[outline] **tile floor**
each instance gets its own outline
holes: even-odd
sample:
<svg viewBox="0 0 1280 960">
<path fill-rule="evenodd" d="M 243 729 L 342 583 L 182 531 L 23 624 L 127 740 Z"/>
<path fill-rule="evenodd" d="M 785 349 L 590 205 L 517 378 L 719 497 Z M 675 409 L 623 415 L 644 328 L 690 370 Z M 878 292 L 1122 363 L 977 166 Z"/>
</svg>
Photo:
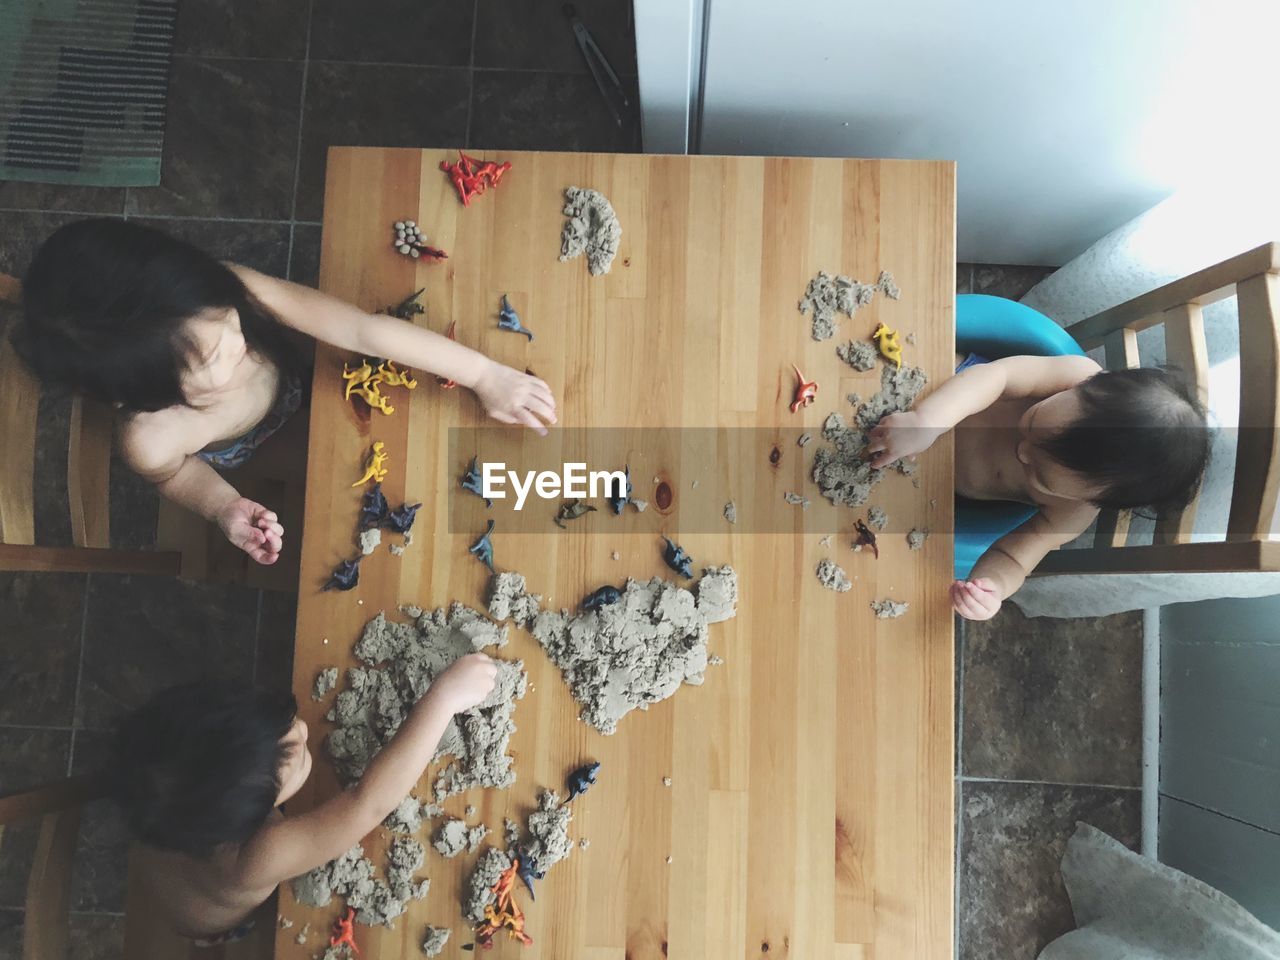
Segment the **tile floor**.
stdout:
<svg viewBox="0 0 1280 960">
<path fill-rule="evenodd" d="M 146 220 L 200 244 L 214 254 L 305 283 L 316 282 L 325 148 L 332 143 L 407 145 L 459 142 L 478 147 L 623 150 L 638 148 L 638 123 L 623 131 L 612 123 L 562 22 L 558 0 L 480 0 L 427 7 L 419 0 L 385 0 L 376 18 L 341 0 L 186 0 L 181 8 L 172 77 L 162 186 L 151 189 L 100 189 L 0 183 L 0 270 L 20 274 L 41 238 L 61 223 L 90 213 Z M 1140 623 L 1129 617 L 1059 623 L 1026 620 L 1009 607 L 995 620 L 961 630 L 958 647 L 958 955 L 965 960 L 1024 960 L 1071 923 L 1057 871 L 1057 860 L 1076 819 L 1086 819 L 1133 844 L 1138 830 Z M 92 768 L 102 756 L 112 719 L 170 683 L 210 672 L 265 685 L 289 684 L 294 599 L 249 589 L 113 576 L 0 574 L 0 793 Z M 125 835 L 111 810 L 95 804 L 82 823 L 75 879 L 71 955 L 98 960 L 121 957 Z M 30 826 L 6 830 L 0 850 L 0 960 L 18 956 L 25 880 L 36 835 Z M 627 0 L 579 0 L 581 14 L 632 90 L 635 83 L 634 41 Z M 123 547 L 154 541 L 156 496 L 147 486 L 116 469 L 112 489 L 113 540 Z M 956 290 L 1020 297 L 1048 271 L 1042 268 L 959 264 Z M 43 398 L 40 407 L 40 466 L 51 478 L 65 475 L 66 399 Z M 37 507 L 39 543 L 70 543 L 65 498 L 54 484 L 41 484 Z"/>
</svg>

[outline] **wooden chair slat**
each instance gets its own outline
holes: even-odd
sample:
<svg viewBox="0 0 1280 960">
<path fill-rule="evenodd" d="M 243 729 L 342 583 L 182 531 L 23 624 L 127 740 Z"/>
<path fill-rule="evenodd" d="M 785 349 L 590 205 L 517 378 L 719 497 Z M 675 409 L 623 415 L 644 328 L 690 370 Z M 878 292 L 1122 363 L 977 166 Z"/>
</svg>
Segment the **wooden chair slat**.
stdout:
<svg viewBox="0 0 1280 960">
<path fill-rule="evenodd" d="M 1204 328 L 1202 307 L 1195 303 L 1187 303 L 1166 311 L 1163 320 L 1167 363 L 1183 370 L 1191 380 L 1200 403 L 1207 408 L 1208 402 L 1208 371 L 1207 344 Z M 1175 514 L 1170 514 L 1157 521 L 1153 534 L 1153 543 L 1159 545 L 1187 543 L 1191 540 L 1199 499 L 1198 491 L 1186 508 Z"/>
<path fill-rule="evenodd" d="M 1139 331 L 1159 322 L 1166 311 L 1188 303 L 1195 303 L 1202 306 L 1232 296 L 1236 284 L 1250 277 L 1280 270 L 1280 243 L 1265 244 L 1163 286 L 1078 322 L 1066 329 L 1086 350 L 1100 345 L 1106 335 L 1125 326 Z"/>
<path fill-rule="evenodd" d="M 1110 333 L 1103 340 L 1104 358 L 1106 369 L 1133 369 L 1139 367 L 1139 357 L 1136 332 L 1133 328 L 1121 328 Z M 1100 512 L 1096 523 L 1093 544 L 1095 549 L 1119 547 L 1126 545 L 1130 526 L 1131 512 L 1126 510 L 1105 509 Z"/>
<path fill-rule="evenodd" d="M 1238 308 L 1240 336 L 1240 414 L 1234 480 L 1227 529 L 1227 540 L 1244 540 L 1264 535 L 1269 531 L 1280 491 L 1280 411 L 1276 408 L 1280 400 L 1280 276 L 1265 272 L 1238 284 Z"/>
<path fill-rule="evenodd" d="M 1256 540 L 1231 542 L 1196 542 L 1173 545 L 1126 546 L 1108 549 L 1065 549 L 1053 551 L 1042 560 L 1032 575 L 1039 576 L 1062 574 L 1119 574 L 1130 573 L 1269 571 L 1280 571 L 1280 542 Z"/>
<path fill-rule="evenodd" d="M 72 872 L 72 866 L 82 809 L 77 806 L 44 815 L 26 890 L 24 925 L 23 960 L 67 960 Z"/>
<path fill-rule="evenodd" d="M 12 824 L 59 811 L 79 806 L 104 794 L 104 787 L 100 779 L 94 776 L 80 776 L 59 781 L 43 786 L 0 797 L 0 826 Z"/>
<path fill-rule="evenodd" d="M 127 550 L 72 547 L 52 547 L 0 544 L 0 571 L 107 573 L 176 576 L 181 573 L 181 555 L 171 551 Z"/>
<path fill-rule="evenodd" d="M 73 544 L 79 547 L 108 548 L 110 544 L 109 523 L 109 486 L 113 421 L 112 411 L 107 405 L 77 395 L 73 400 L 68 445 L 67 468 L 67 486 Z"/>
<path fill-rule="evenodd" d="M 3 439 L 4 454 L 0 459 L 0 544 L 34 544 L 34 476 L 37 415 L 40 392 L 39 384 L 19 360 L 6 336 L 0 336 L 0 435 Z"/>
</svg>

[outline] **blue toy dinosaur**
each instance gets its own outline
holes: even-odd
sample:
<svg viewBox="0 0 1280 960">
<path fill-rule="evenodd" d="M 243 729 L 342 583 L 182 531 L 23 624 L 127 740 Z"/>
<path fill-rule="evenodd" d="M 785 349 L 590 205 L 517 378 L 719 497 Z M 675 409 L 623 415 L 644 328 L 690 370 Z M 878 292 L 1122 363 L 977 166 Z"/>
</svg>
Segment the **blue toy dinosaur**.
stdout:
<svg viewBox="0 0 1280 960">
<path fill-rule="evenodd" d="M 590 787 L 596 783 L 601 764 L 597 761 L 581 766 L 570 774 L 565 782 L 569 793 L 565 803 L 572 801 L 576 797 L 586 792 Z"/>
<path fill-rule="evenodd" d="M 353 560 L 344 560 L 335 568 L 329 579 L 322 587 L 322 592 L 334 589 L 345 591 L 353 589 L 359 583 L 359 565 L 362 557 L 358 557 Z"/>
<path fill-rule="evenodd" d="M 469 548 L 469 552 L 474 555 L 492 571 L 494 571 L 493 562 L 493 547 L 490 537 L 495 525 L 494 521 L 490 519 L 485 533 L 476 540 Z"/>
<path fill-rule="evenodd" d="M 625 477 L 625 483 L 620 495 L 615 495 L 612 491 L 612 485 L 608 501 L 614 514 L 621 515 L 627 503 L 630 501 L 633 488 L 630 478 L 629 469 L 629 464 L 624 469 Z"/>
<path fill-rule="evenodd" d="M 502 298 L 498 324 L 500 329 L 521 333 L 527 336 L 530 342 L 534 339 L 534 334 L 522 325 L 520 317 L 510 303 L 505 293 Z"/>
<path fill-rule="evenodd" d="M 605 585 L 590 594 L 581 602 L 581 609 L 585 611 L 598 609 L 617 602 L 622 596 L 622 592 L 612 585 Z"/>
<path fill-rule="evenodd" d="M 481 481 L 481 477 L 477 469 L 477 458 L 473 457 L 466 471 L 461 479 L 461 488 L 484 498 L 487 507 L 492 507 L 492 500 L 484 496 Z"/>
<path fill-rule="evenodd" d="M 692 557 L 687 554 L 684 549 L 665 536 L 663 538 L 666 544 L 664 552 L 664 559 L 668 566 L 685 578 L 692 578 Z"/>
</svg>

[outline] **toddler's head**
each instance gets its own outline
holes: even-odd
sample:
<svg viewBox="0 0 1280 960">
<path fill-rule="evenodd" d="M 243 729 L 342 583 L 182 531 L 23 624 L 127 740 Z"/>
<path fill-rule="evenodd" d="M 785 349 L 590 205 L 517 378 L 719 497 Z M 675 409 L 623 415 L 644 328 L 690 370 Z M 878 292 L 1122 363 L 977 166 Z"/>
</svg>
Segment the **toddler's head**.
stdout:
<svg viewBox="0 0 1280 960">
<path fill-rule="evenodd" d="M 85 394 L 131 411 L 153 411 L 179 405 L 201 405 L 216 401 L 222 391 L 234 389 L 248 351 L 282 366 L 291 365 L 291 352 L 280 323 L 251 295 L 235 271 L 192 245 L 139 223 L 102 219 L 72 222 L 56 230 L 39 249 L 23 282 L 23 319 L 13 334 L 14 347 L 42 382 Z"/>
<path fill-rule="evenodd" d="M 297 792 L 312 770 L 305 723 L 296 717 L 296 703 L 291 695 L 258 692 L 227 681 L 202 681 L 169 689 L 124 719 L 117 728 L 107 772 L 110 790 L 136 838 L 149 846 L 206 858 L 222 845 L 244 843 L 263 825 L 272 810 Z"/>
<path fill-rule="evenodd" d="M 1184 508 L 1194 494 L 1209 459 L 1210 439 L 1204 410 L 1179 372 L 1164 367 L 1101 372 L 1071 389 L 1051 396 L 1032 406 L 1022 418 L 1018 454 L 1032 487 L 1042 493 L 1114 509 L 1153 508 L 1158 516 Z"/>
</svg>

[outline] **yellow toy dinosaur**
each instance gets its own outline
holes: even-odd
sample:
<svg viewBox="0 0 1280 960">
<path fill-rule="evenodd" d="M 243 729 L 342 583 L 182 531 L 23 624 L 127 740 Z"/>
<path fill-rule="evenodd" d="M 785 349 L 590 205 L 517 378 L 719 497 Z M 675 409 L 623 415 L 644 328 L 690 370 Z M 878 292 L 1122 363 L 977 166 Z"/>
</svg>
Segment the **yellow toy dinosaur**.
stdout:
<svg viewBox="0 0 1280 960">
<path fill-rule="evenodd" d="M 380 441 L 375 441 L 365 464 L 365 471 L 359 480 L 350 486 L 359 487 L 371 480 L 378 483 L 382 482 L 386 477 L 388 472 L 384 465 L 389 456 L 385 451 L 385 444 Z"/>
<path fill-rule="evenodd" d="M 366 360 L 358 367 L 353 370 L 348 364 L 344 363 L 342 376 L 346 383 L 344 399 L 349 399 L 353 391 L 367 382 L 373 373 L 371 366 Z"/>
<path fill-rule="evenodd" d="M 379 410 L 386 415 L 394 413 L 395 408 L 389 404 L 388 399 L 380 394 L 377 381 L 370 380 L 351 391 L 363 399 L 371 407 Z"/>
<path fill-rule="evenodd" d="M 901 368 L 901 346 L 898 340 L 898 333 L 887 327 L 884 323 L 880 323 L 872 335 L 877 341 L 879 351 L 886 360 L 894 363 L 896 367 Z"/>
<path fill-rule="evenodd" d="M 403 386 L 411 390 L 416 388 L 417 382 L 408 369 L 402 370 L 398 369 L 392 360 L 385 360 L 378 368 L 374 378 L 377 382 L 390 386 Z"/>
</svg>

